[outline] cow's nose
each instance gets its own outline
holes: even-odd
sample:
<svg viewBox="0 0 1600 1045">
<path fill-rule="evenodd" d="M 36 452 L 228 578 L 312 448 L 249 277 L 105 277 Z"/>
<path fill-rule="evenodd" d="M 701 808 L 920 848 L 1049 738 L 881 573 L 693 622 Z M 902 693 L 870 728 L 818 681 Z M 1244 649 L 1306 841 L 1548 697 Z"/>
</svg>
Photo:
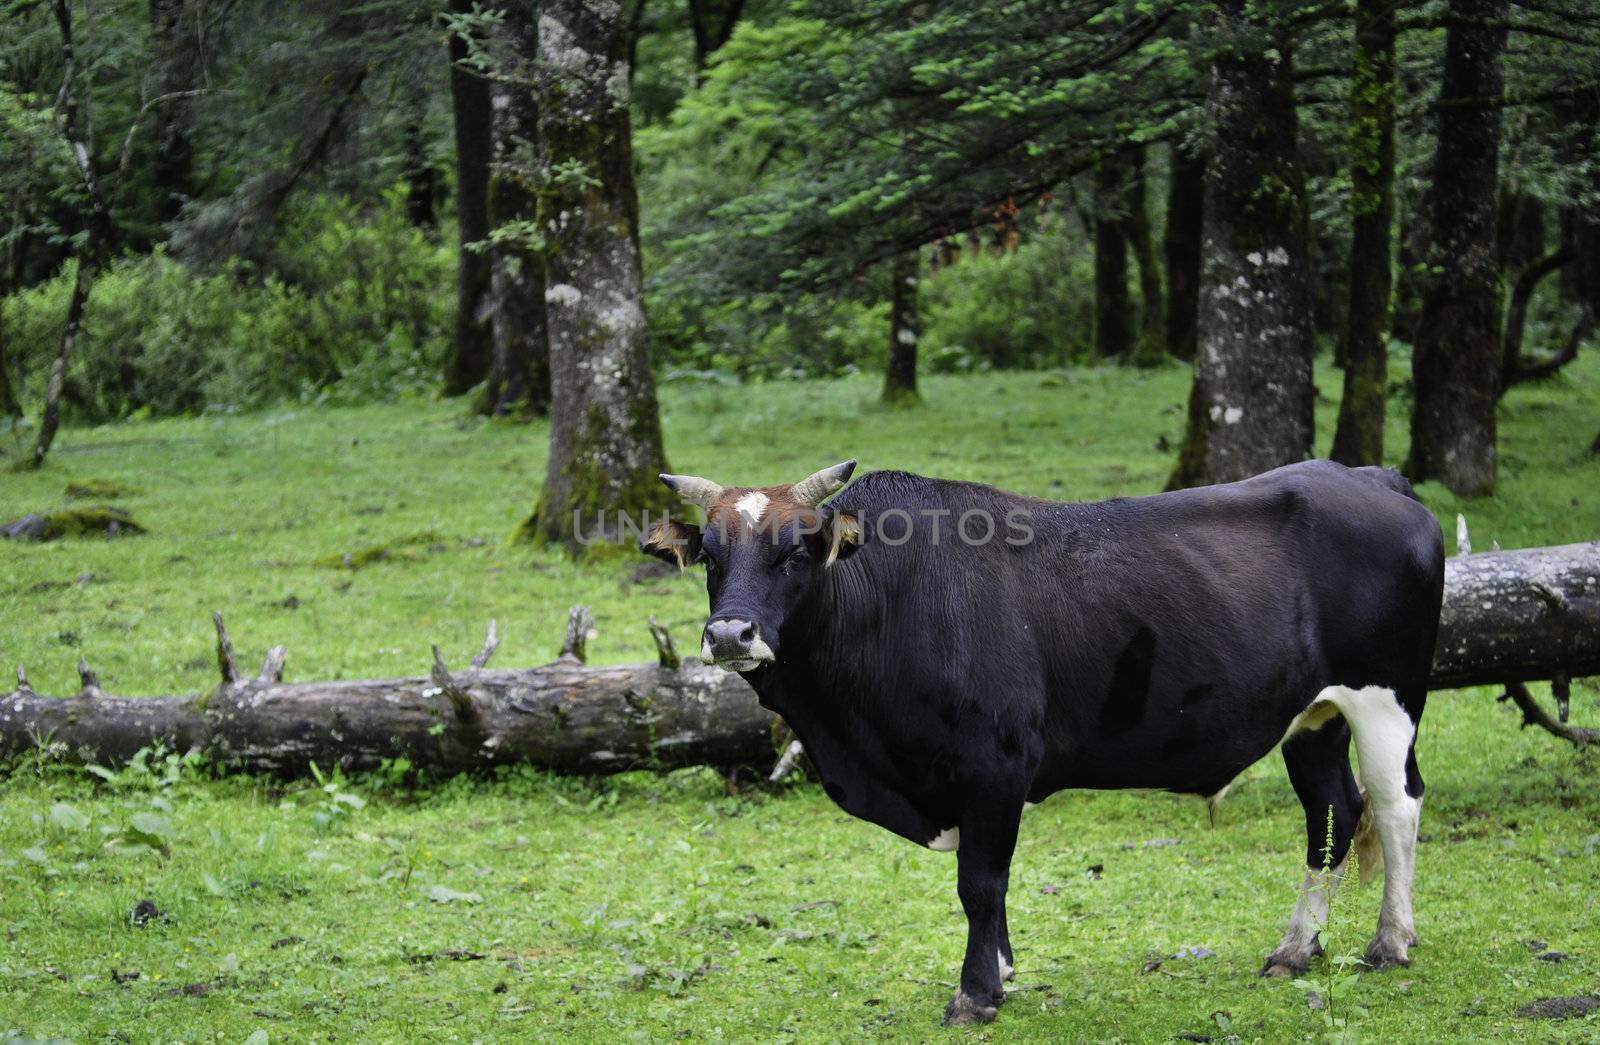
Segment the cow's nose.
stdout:
<svg viewBox="0 0 1600 1045">
<path fill-rule="evenodd" d="M 749 621 L 737 619 L 718 619 L 709 621 L 705 628 L 703 653 L 706 659 L 714 662 L 743 661 L 755 659 L 753 648 L 759 641 L 756 625 Z"/>
</svg>

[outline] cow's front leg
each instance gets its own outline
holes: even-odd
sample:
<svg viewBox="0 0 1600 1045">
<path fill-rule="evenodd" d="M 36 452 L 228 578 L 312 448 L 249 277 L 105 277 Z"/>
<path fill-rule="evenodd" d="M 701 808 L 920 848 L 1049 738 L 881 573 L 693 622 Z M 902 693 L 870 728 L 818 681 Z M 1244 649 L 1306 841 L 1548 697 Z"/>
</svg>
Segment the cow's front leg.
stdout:
<svg viewBox="0 0 1600 1045">
<path fill-rule="evenodd" d="M 1014 802 L 986 802 L 962 816 L 958 854 L 958 893 L 968 921 L 968 940 L 957 993 L 944 1010 L 945 1025 L 992 1022 L 1004 998 L 1002 979 L 1011 976 L 1012 957 L 1005 918 L 1005 902 L 1010 864 L 1016 841 L 1023 800 L 1019 794 Z"/>
</svg>

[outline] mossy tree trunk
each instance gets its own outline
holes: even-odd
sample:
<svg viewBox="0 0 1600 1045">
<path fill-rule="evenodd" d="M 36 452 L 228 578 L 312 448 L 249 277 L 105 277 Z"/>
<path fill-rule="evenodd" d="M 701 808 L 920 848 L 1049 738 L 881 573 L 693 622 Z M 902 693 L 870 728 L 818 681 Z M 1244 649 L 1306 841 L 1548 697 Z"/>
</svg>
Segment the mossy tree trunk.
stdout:
<svg viewBox="0 0 1600 1045">
<path fill-rule="evenodd" d="M 888 405 L 913 405 L 920 402 L 917 386 L 917 358 L 921 327 L 918 303 L 919 281 L 919 252 L 909 251 L 894 258 L 891 264 L 890 281 L 890 338 L 882 400 Z"/>
<path fill-rule="evenodd" d="M 1113 153 L 1101 158 L 1094 171 L 1095 206 L 1094 223 L 1094 296 L 1095 304 L 1094 353 L 1100 359 L 1121 359 L 1130 355 L 1133 348 L 1132 323 L 1132 305 L 1128 287 L 1126 221 L 1132 172 L 1125 155 Z"/>
<path fill-rule="evenodd" d="M 1166 284 L 1165 340 L 1167 351 L 1178 359 L 1192 360 L 1195 356 L 1197 312 L 1202 257 L 1201 244 L 1206 159 L 1176 144 L 1170 152 L 1167 203 L 1163 243 Z"/>
<path fill-rule="evenodd" d="M 483 406 L 495 416 L 532 416 L 549 412 L 550 376 L 545 300 L 546 284 L 543 245 L 532 232 L 538 220 L 539 104 L 533 67 L 538 50 L 538 21 L 534 3 L 505 3 L 491 42 L 501 70 L 490 89 L 492 161 L 488 195 L 489 224 L 503 234 L 489 250 L 491 281 L 487 304 L 491 317 L 492 363 Z"/>
<path fill-rule="evenodd" d="M 628 101 L 627 28 L 620 4 L 549 0 L 541 5 L 539 48 L 542 83 L 539 124 L 543 174 L 538 227 L 547 240 L 546 298 L 552 395 L 550 453 L 545 487 L 536 511 L 523 527 L 526 534 L 573 548 L 591 540 L 624 537 L 623 516 L 638 521 L 645 512 L 668 509 L 672 499 L 656 477 L 666 469 L 644 310 Z"/>
<path fill-rule="evenodd" d="M 1348 307 L 1343 351 L 1344 383 L 1331 459 L 1350 466 L 1381 464 L 1383 459 L 1389 306 L 1392 287 L 1391 239 L 1394 213 L 1395 34 L 1393 0 L 1357 0 L 1354 62 L 1351 88 L 1350 167 L 1353 228 L 1350 255 Z"/>
<path fill-rule="evenodd" d="M 1125 227 L 1128 245 L 1136 261 L 1140 295 L 1140 315 L 1138 339 L 1134 357 L 1140 365 L 1155 365 L 1165 357 L 1165 310 L 1162 278 L 1147 208 L 1146 151 L 1142 144 L 1131 147 L 1129 198 Z"/>
<path fill-rule="evenodd" d="M 1216 7 L 1224 38 L 1245 42 L 1220 52 L 1212 61 L 1206 104 L 1216 132 L 1206 169 L 1202 241 L 1205 253 L 1200 289 L 1195 372 L 1185 443 L 1170 483 L 1173 487 L 1232 481 L 1311 456 L 1313 431 L 1312 323 L 1307 250 L 1304 175 L 1298 158 L 1296 114 L 1288 40 L 1276 40 L 1242 0 L 1227 0 Z"/>
<path fill-rule="evenodd" d="M 456 159 L 456 207 L 459 239 L 456 317 L 451 351 L 446 363 L 444 389 L 446 395 L 461 395 L 485 380 L 489 373 L 492 353 L 492 335 L 486 302 L 491 280 L 488 253 L 468 248 L 487 239 L 489 228 L 487 200 L 491 151 L 491 115 L 488 79 L 464 65 L 470 51 L 469 42 L 452 32 L 448 45 L 451 67 L 450 79 Z M 451 0 L 450 11 L 457 14 L 471 13 L 474 0 Z"/>
<path fill-rule="evenodd" d="M 1491 493 L 1496 480 L 1496 413 L 1502 365 L 1501 281 L 1496 246 L 1496 203 L 1507 0 L 1452 0 L 1437 121 L 1437 143 L 1430 196 L 1431 234 L 1421 313 L 1413 358 L 1414 406 L 1411 427 L 1412 447 L 1406 471 L 1413 481 L 1438 479 L 1459 496 Z"/>
</svg>

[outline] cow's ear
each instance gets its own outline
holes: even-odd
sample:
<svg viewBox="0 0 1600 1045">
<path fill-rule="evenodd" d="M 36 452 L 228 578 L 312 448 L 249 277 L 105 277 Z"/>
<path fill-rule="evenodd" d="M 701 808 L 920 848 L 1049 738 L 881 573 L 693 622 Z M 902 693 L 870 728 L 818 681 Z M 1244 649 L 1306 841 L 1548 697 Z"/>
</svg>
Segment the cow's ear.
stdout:
<svg viewBox="0 0 1600 1045">
<path fill-rule="evenodd" d="M 696 526 L 668 518 L 658 523 L 642 536 L 639 542 L 639 550 L 682 568 L 695 561 L 701 550 L 701 530 Z"/>
<path fill-rule="evenodd" d="M 836 561 L 847 558 L 859 548 L 862 542 L 862 528 L 859 518 L 850 512 L 838 510 L 830 510 L 822 532 L 827 550 L 825 564 L 830 565 Z"/>
</svg>

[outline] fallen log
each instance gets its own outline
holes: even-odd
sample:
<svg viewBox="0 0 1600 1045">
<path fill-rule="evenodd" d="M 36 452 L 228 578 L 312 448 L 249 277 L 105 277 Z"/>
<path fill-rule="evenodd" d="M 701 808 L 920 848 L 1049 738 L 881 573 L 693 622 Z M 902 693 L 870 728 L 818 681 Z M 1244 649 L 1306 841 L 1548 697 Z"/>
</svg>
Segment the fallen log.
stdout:
<svg viewBox="0 0 1600 1045">
<path fill-rule="evenodd" d="M 214 615 L 222 684 L 207 694 L 152 698 L 116 698 L 103 695 L 92 670 L 80 660 L 81 692 L 65 699 L 36 694 L 19 668 L 17 689 L 0 700 L 0 757 L 36 750 L 73 761 L 114 764 L 157 742 L 179 752 L 195 751 L 228 768 L 285 775 L 302 774 L 311 764 L 355 770 L 376 769 L 385 759 L 406 758 L 420 768 L 446 774 L 525 762 L 560 773 L 605 774 L 640 768 L 668 769 L 691 765 L 768 766 L 772 761 L 771 714 L 761 708 L 739 676 L 691 660 L 673 668 L 657 663 L 592 668 L 581 660 L 590 623 L 587 609 L 574 609 L 561 655 L 552 664 L 528 669 L 489 669 L 486 665 L 498 642 L 494 627 L 470 667 L 451 672 L 436 646 L 429 676 L 357 681 L 283 683 L 284 648 L 275 646 L 257 678 L 241 678 L 221 614 Z"/>
<path fill-rule="evenodd" d="M 785 744 L 774 745 L 773 719 L 740 676 L 677 655 L 664 628 L 652 621 L 660 662 L 592 668 L 581 661 L 591 619 L 582 608 L 574 610 L 560 658 L 546 666 L 523 669 L 488 669 L 497 639 L 493 633 L 470 667 L 452 672 L 436 648 L 431 675 L 383 680 L 283 683 L 284 650 L 275 646 L 257 678 L 242 678 L 221 616 L 216 617 L 221 684 L 208 694 L 154 698 L 107 697 L 89 666 L 81 662 L 82 691 L 64 699 L 37 694 L 19 668 L 17 689 L 0 699 L 0 758 L 38 749 L 58 758 L 114 764 L 157 742 L 177 751 L 196 751 L 229 768 L 288 775 L 301 773 L 312 763 L 361 771 L 398 757 L 437 774 L 477 770 L 524 762 L 559 773 L 600 774 L 643 768 L 770 766 Z M 1448 562 L 1444 610 L 1432 681 L 1437 689 L 1600 674 L 1600 546 L 1596 543 L 1457 556 Z"/>
<path fill-rule="evenodd" d="M 1456 556 L 1447 560 L 1444 604 L 1430 683 L 1433 689 L 1488 685 L 1600 674 L 1600 543 L 1596 542 Z"/>
</svg>

